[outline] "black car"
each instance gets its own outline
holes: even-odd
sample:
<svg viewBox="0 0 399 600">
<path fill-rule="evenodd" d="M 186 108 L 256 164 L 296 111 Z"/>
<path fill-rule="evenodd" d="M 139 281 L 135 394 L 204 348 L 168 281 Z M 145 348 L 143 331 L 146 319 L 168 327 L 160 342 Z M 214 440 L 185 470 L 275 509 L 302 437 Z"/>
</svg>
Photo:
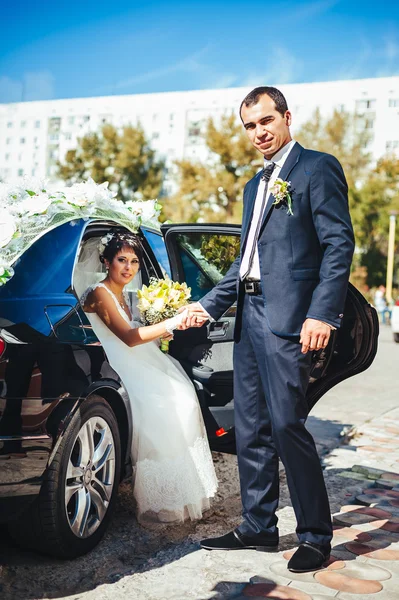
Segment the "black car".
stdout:
<svg viewBox="0 0 399 600">
<path fill-rule="evenodd" d="M 24 546 L 61 557 L 75 557 L 92 549 L 103 536 L 111 517 L 120 480 L 131 473 L 130 447 L 133 427 L 127 408 L 128 398 L 118 374 L 113 370 L 80 305 L 78 284 L 81 251 L 88 240 L 99 238 L 118 224 L 110 221 L 95 219 L 74 221 L 55 228 L 36 241 L 14 264 L 15 275 L 0 291 L 0 522 L 6 522 L 12 534 Z M 189 284 L 194 302 L 198 300 L 222 278 L 239 251 L 240 226 L 230 225 L 183 224 L 162 226 L 161 231 L 145 227 L 140 230 L 144 253 L 144 262 L 140 280 L 129 284 L 129 294 L 152 277 L 169 277 Z M 212 449 L 234 453 L 232 352 L 235 309 L 233 305 L 218 322 L 176 334 L 169 352 L 178 359 L 192 380 L 197 392 Z M 309 409 L 335 384 L 366 369 L 372 362 L 377 349 L 378 321 L 375 311 L 355 288 L 349 285 L 342 329 L 333 333 L 327 350 L 314 353 L 308 397 Z M 86 274 L 93 282 L 104 277 L 103 273 Z"/>
</svg>

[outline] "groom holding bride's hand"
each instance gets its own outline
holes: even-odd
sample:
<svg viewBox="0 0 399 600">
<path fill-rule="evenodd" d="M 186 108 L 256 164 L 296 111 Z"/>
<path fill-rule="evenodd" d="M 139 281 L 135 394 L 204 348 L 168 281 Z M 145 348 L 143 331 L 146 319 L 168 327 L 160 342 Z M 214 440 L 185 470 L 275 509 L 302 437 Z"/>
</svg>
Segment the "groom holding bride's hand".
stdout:
<svg viewBox="0 0 399 600">
<path fill-rule="evenodd" d="M 217 319 L 237 300 L 234 359 L 234 389 L 237 450 L 244 520 L 234 531 L 218 538 L 204 540 L 200 545 L 206 549 L 252 549 L 271 551 L 278 549 L 277 511 L 279 496 L 278 457 L 283 462 L 296 519 L 299 547 L 287 565 L 293 573 L 319 569 L 329 557 L 332 532 L 330 509 L 321 466 L 312 436 L 304 426 L 308 412 L 306 398 L 312 351 L 327 347 L 332 329 L 339 328 L 342 319 L 354 242 L 347 197 L 347 186 L 341 166 L 333 156 L 305 149 L 292 139 L 290 133 L 291 116 L 284 97 L 275 87 L 260 87 L 250 92 L 240 106 L 240 117 L 251 143 L 264 157 L 264 169 L 245 185 L 240 254 L 222 281 L 198 303 L 190 304 L 183 326 L 201 326 L 208 318 Z"/>
</svg>

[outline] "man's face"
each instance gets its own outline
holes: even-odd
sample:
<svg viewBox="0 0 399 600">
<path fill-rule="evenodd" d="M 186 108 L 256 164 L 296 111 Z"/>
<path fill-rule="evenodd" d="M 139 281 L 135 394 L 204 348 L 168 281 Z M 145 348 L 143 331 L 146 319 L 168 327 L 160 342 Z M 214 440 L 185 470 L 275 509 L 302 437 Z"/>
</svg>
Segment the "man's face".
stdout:
<svg viewBox="0 0 399 600">
<path fill-rule="evenodd" d="M 259 99 L 256 105 L 248 107 L 243 105 L 241 111 L 241 116 L 243 124 L 249 139 L 255 148 L 267 159 L 271 159 L 278 150 L 288 143 L 291 139 L 289 127 L 291 123 L 291 113 L 286 111 L 284 117 L 276 110 L 274 102 L 268 95 L 264 94 Z"/>
</svg>

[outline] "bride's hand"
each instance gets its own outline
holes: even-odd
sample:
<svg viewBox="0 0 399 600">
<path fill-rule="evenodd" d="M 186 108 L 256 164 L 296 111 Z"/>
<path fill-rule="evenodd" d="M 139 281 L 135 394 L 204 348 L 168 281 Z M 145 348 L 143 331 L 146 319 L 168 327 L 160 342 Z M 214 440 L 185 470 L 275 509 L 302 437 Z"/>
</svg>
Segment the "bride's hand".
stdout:
<svg viewBox="0 0 399 600">
<path fill-rule="evenodd" d="M 160 337 L 160 339 L 170 341 L 174 339 L 174 335 L 167 332 Z"/>
</svg>

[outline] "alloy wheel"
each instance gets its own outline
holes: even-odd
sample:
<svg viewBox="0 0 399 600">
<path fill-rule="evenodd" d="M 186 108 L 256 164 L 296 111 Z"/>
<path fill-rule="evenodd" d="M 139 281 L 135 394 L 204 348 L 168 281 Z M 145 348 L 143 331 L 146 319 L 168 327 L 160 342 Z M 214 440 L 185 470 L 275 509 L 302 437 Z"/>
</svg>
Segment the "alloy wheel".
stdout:
<svg viewBox="0 0 399 600">
<path fill-rule="evenodd" d="M 68 462 L 65 487 L 65 506 L 69 525 L 73 533 L 80 538 L 90 537 L 96 530 L 103 520 L 107 511 L 111 497 L 115 478 L 115 443 L 111 429 L 107 422 L 101 417 L 92 417 L 83 424 L 75 439 Z"/>
</svg>

